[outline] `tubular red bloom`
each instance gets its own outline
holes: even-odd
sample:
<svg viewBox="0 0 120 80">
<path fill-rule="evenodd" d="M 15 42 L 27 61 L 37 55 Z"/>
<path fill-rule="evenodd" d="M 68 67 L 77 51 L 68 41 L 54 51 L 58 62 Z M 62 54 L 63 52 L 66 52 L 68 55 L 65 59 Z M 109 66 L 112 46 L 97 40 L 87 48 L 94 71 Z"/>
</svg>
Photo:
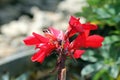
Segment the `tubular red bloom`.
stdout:
<svg viewBox="0 0 120 80">
<path fill-rule="evenodd" d="M 80 18 L 78 18 L 78 19 L 72 16 L 71 17 L 69 23 L 69 24 L 73 31 L 74 30 L 79 32 L 83 32 L 84 30 L 82 26 L 81 25 L 80 20 L 79 22 Z"/>
<path fill-rule="evenodd" d="M 55 43 L 54 45 L 50 43 L 50 39 L 42 36 L 38 34 L 33 32 L 33 36 L 30 36 L 25 39 L 24 38 L 24 43 L 29 46 L 30 45 L 34 45 L 37 47 L 35 48 L 40 48 L 39 51 L 34 54 L 31 59 L 33 60 L 31 61 L 36 61 L 42 63 L 43 62 L 45 57 L 49 55 L 47 54 L 50 54 L 52 51 L 53 50 L 55 49 Z"/>
<path fill-rule="evenodd" d="M 78 19 L 73 16 L 72 15 L 69 21 L 69 25 L 68 29 L 69 33 L 70 31 L 69 36 L 73 36 L 76 32 L 83 32 L 84 30 L 79 20 L 81 19 L 79 17 Z"/>
<path fill-rule="evenodd" d="M 33 36 L 29 36 L 23 40 L 24 42 L 27 46 L 34 45 L 35 45 L 38 50 L 39 48 L 38 52 L 37 52 L 33 55 L 31 59 L 33 62 L 36 61 L 42 63 L 44 61 L 45 57 L 48 57 L 46 56 L 50 55 L 50 53 L 58 47 L 58 43 L 60 43 L 56 40 L 63 39 L 64 39 L 64 36 L 62 35 L 64 35 L 62 31 L 59 31 L 50 27 L 48 32 L 45 32 L 45 37 L 38 34 L 34 32 L 33 31 Z"/>
<path fill-rule="evenodd" d="M 96 30 L 97 29 L 97 25 L 89 23 L 81 24 L 79 20 L 80 20 L 78 17 L 78 19 L 72 16 L 71 17 L 69 23 L 68 31 L 70 31 L 69 36 L 73 36 L 76 32 L 82 33 L 80 32 L 85 32 L 85 30 Z"/>
<path fill-rule="evenodd" d="M 83 32 L 85 30 L 83 29 L 96 30 L 97 29 L 97 25 L 89 23 L 90 22 L 83 24 L 81 24 L 79 20 L 81 19 L 79 17 L 78 19 L 72 16 L 71 17 L 69 23 L 70 27 L 73 29 L 74 29 L 79 32 Z"/>
<path fill-rule="evenodd" d="M 40 35 L 34 32 L 33 31 L 33 36 L 29 36 L 23 40 L 26 45 L 28 46 L 35 45 L 35 49 L 40 49 L 32 56 L 31 60 L 34 62 L 35 61 L 42 63 L 46 57 L 50 55 L 53 50 L 54 50 L 58 51 L 58 54 L 61 52 L 59 52 L 61 49 L 63 51 L 66 56 L 70 56 L 71 55 L 72 57 L 77 59 L 81 57 L 81 55 L 86 51 L 84 50 L 78 50 L 81 48 L 87 48 L 89 47 L 94 48 L 98 48 L 102 46 L 102 43 L 104 39 L 102 36 L 96 35 L 89 35 L 90 31 L 92 30 L 96 30 L 97 28 L 98 27 L 94 24 L 89 23 L 81 24 L 79 20 L 81 19 L 77 18 L 74 18 L 76 17 L 71 16 L 69 23 L 69 26 L 65 33 L 65 34 L 61 31 L 55 29 L 51 27 L 47 28 L 49 29 L 44 30 L 44 32 L 45 36 Z M 71 41 L 69 41 L 70 37 L 74 36 L 76 33 L 77 35 L 78 36 Z"/>
</svg>

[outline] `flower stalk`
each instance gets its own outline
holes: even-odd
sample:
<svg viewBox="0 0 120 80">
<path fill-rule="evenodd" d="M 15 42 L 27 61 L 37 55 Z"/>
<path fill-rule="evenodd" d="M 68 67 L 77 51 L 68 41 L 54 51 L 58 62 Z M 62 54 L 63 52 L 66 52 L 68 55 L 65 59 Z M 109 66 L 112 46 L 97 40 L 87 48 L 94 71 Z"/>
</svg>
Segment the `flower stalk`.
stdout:
<svg viewBox="0 0 120 80">
<path fill-rule="evenodd" d="M 61 51 L 59 56 L 58 59 L 58 63 L 57 61 L 58 66 L 57 64 L 58 70 L 58 80 L 65 80 L 66 74 L 65 67 L 66 55 L 62 52 L 64 51 Z"/>
</svg>

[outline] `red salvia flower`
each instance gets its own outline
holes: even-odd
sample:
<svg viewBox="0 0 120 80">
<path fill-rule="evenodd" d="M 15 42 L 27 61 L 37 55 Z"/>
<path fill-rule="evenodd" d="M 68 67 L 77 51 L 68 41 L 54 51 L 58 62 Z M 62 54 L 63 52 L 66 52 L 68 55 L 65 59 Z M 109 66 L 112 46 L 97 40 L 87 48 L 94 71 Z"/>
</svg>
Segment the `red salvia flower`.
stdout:
<svg viewBox="0 0 120 80">
<path fill-rule="evenodd" d="M 65 33 L 65 34 L 61 31 L 55 29 L 51 27 L 48 28 L 43 31 L 45 35 L 43 36 L 38 34 L 34 32 L 33 31 L 33 36 L 28 36 L 28 37 L 24 39 L 24 43 L 29 46 L 34 45 L 35 45 L 35 47 L 39 50 L 31 57 L 32 61 L 36 61 L 42 63 L 46 57 L 50 55 L 53 50 L 56 50 L 58 52 L 58 56 L 60 54 L 59 50 L 63 50 L 63 51 L 66 56 L 72 56 L 72 57 L 77 59 L 81 57 L 81 55 L 86 51 L 84 50 L 80 50 L 80 48 L 87 48 L 89 47 L 94 48 L 98 48 L 102 46 L 102 43 L 104 39 L 102 36 L 96 35 L 89 35 L 90 31 L 92 30 L 96 30 L 97 28 L 97 26 L 93 24 L 89 23 L 81 24 L 79 20 L 80 20 L 78 17 L 78 19 L 73 16 L 72 15 L 69 22 L 69 26 Z M 74 40 L 70 41 L 69 42 L 70 37 L 75 36 L 76 34 L 77 36 Z"/>
</svg>

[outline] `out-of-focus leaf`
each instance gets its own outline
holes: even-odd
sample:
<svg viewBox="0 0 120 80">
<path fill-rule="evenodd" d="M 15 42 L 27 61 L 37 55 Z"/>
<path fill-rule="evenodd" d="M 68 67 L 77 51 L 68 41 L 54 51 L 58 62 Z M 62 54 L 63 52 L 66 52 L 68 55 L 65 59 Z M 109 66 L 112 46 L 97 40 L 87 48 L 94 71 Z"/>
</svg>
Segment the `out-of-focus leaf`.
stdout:
<svg viewBox="0 0 120 80">
<path fill-rule="evenodd" d="M 98 63 L 88 65 L 82 69 L 81 74 L 83 76 L 87 75 L 99 70 L 103 67 L 103 64 L 99 62 L 100 63 L 96 62 Z"/>
<path fill-rule="evenodd" d="M 114 66 L 111 66 L 109 70 L 109 74 L 114 78 L 116 79 L 119 73 L 119 69 L 117 65 L 112 65 Z"/>
<path fill-rule="evenodd" d="M 120 22 L 120 13 L 116 16 L 115 16 L 113 20 L 117 22 Z"/>
<path fill-rule="evenodd" d="M 105 11 L 112 15 L 115 15 L 116 11 L 115 10 L 111 5 L 110 7 L 107 3 L 106 5 L 105 3 L 104 8 L 107 10 Z"/>
<path fill-rule="evenodd" d="M 116 60 L 120 57 L 120 41 L 118 41 L 114 42 L 113 44 L 111 44 L 109 52 L 110 53 L 110 57 Z"/>
<path fill-rule="evenodd" d="M 87 2 L 88 2 L 90 6 L 97 7 L 102 5 L 107 2 L 105 1 L 107 0 L 101 0 L 103 1 L 97 0 L 87 0 Z M 96 4 L 97 4 L 97 5 L 96 6 Z"/>
<path fill-rule="evenodd" d="M 110 14 L 106 12 L 103 8 L 96 8 L 98 9 L 94 9 L 94 11 L 98 16 L 99 20 L 100 19 L 110 18 L 112 16 Z"/>
<path fill-rule="evenodd" d="M 103 43 L 103 44 L 108 45 L 109 45 L 116 41 L 120 40 L 120 37 L 116 35 L 112 35 L 112 36 L 105 37 L 105 39 Z"/>
<path fill-rule="evenodd" d="M 120 65 L 120 56 L 116 62 L 117 65 Z"/>
<path fill-rule="evenodd" d="M 112 44 L 117 41 L 119 40 L 119 36 L 112 35 L 112 36 L 105 37 L 105 39 L 103 43 L 103 45 L 99 50 L 101 51 L 100 55 L 101 53 L 102 57 L 106 58 L 110 58 L 110 53 L 109 52 L 111 44 Z M 114 51 L 113 48 L 112 50 Z M 97 54 L 96 53 L 96 55 L 97 55 Z M 113 55 L 114 55 L 114 54 L 113 53 Z M 113 56 L 112 55 L 112 57 L 113 57 Z"/>
<path fill-rule="evenodd" d="M 84 53 L 86 54 L 83 54 L 81 58 L 86 61 L 95 62 L 97 61 L 97 58 L 94 57 L 94 51 L 92 50 L 88 50 Z"/>
<path fill-rule="evenodd" d="M 101 70 L 100 70 L 96 73 L 95 74 L 93 77 L 93 80 L 101 80 L 99 79 L 106 80 L 114 80 L 114 78 L 112 78 L 109 74 L 107 69 L 102 68 Z"/>
<path fill-rule="evenodd" d="M 93 80 L 100 80 L 98 79 L 102 77 L 101 76 L 107 71 L 103 69 L 102 69 L 96 73 L 93 77 Z M 106 80 L 107 80 L 107 79 L 106 78 Z"/>
<path fill-rule="evenodd" d="M 115 15 L 115 9 L 113 8 L 108 8 L 109 13 L 113 15 Z"/>
<path fill-rule="evenodd" d="M 117 31 L 111 31 L 110 34 L 115 34 L 120 35 L 120 31 L 116 30 Z"/>
</svg>

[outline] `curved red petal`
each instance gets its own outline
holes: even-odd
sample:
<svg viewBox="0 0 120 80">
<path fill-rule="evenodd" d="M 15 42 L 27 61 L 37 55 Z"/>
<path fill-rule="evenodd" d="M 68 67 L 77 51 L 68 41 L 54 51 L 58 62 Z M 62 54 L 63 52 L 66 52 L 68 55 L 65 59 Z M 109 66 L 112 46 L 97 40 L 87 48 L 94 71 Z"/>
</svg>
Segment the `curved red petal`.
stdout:
<svg viewBox="0 0 120 80">
<path fill-rule="evenodd" d="M 78 19 L 73 16 L 71 16 L 69 22 L 70 25 L 73 25 L 75 23 L 81 23 L 79 22 L 80 18 L 78 18 Z"/>
<path fill-rule="evenodd" d="M 33 36 L 29 36 L 23 40 L 25 44 L 29 46 L 30 45 L 35 45 L 40 43 L 40 41 L 36 38 Z"/>
<path fill-rule="evenodd" d="M 97 48 L 102 46 L 102 43 L 104 39 L 102 36 L 96 35 L 91 35 L 93 36 L 89 36 L 86 41 L 86 47 L 88 47 Z"/>
<path fill-rule="evenodd" d="M 44 60 L 46 56 L 45 52 L 44 51 L 40 49 L 39 51 L 34 54 L 31 58 L 31 59 L 34 63 L 36 61 L 42 63 Z"/>
<path fill-rule="evenodd" d="M 43 36 L 38 34 L 34 32 L 33 31 L 33 35 L 42 43 L 45 43 L 49 42 L 49 39 L 44 37 Z"/>
<path fill-rule="evenodd" d="M 82 34 L 79 34 L 75 40 L 71 43 L 72 48 L 77 49 L 84 46 L 85 44 L 86 38 L 84 34 L 85 33 L 80 33 Z"/>
<path fill-rule="evenodd" d="M 79 17 L 78 19 L 73 16 L 71 16 L 69 23 L 69 24 L 71 28 L 76 30 L 76 32 L 83 32 L 84 30 L 79 20 L 81 19 Z"/>
<path fill-rule="evenodd" d="M 96 30 L 98 28 L 97 25 L 89 23 L 84 23 L 86 24 L 82 24 L 82 27 L 85 29 L 92 30 Z"/>
<path fill-rule="evenodd" d="M 76 29 L 71 29 L 71 31 L 70 31 L 68 36 L 71 37 L 76 33 L 77 33 Z"/>
<path fill-rule="evenodd" d="M 41 49 L 33 55 L 31 59 L 34 63 L 36 61 L 42 63 L 44 60 L 46 56 L 47 58 L 48 54 L 49 56 L 51 52 L 55 49 L 55 45 L 50 44 L 46 43 L 42 44 L 37 46 L 39 47 L 36 47 Z"/>
<path fill-rule="evenodd" d="M 74 52 L 74 56 L 73 54 L 74 58 L 78 59 L 79 58 L 80 58 L 85 51 L 86 50 L 77 50 Z"/>
</svg>

